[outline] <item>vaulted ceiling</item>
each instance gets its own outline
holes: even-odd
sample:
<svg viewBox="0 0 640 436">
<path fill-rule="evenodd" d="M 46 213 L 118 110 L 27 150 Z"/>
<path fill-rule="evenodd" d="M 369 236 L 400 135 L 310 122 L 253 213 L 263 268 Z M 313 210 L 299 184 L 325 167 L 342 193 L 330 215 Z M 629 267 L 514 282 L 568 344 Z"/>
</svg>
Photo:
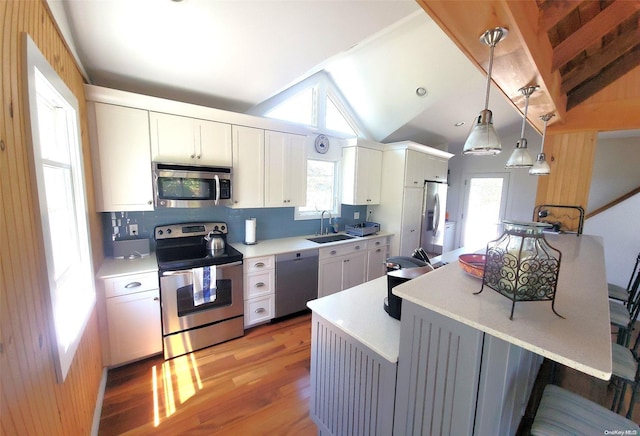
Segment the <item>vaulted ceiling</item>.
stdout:
<svg viewBox="0 0 640 436">
<path fill-rule="evenodd" d="M 524 100 L 517 89 L 527 85 L 540 85 L 542 91 L 531 96 L 529 120 L 539 128 L 542 123 L 537 118 L 546 112 L 555 112 L 558 116 L 557 121 L 566 121 L 566 113 L 640 65 L 640 0 L 561 0 L 456 2 L 417 0 L 422 7 L 456 43 L 479 68 L 486 70 L 489 52 L 487 46 L 479 42 L 479 36 L 486 30 L 495 27 L 507 27 L 510 35 L 495 48 L 495 59 L 492 80 L 515 105 L 522 108 Z"/>
</svg>

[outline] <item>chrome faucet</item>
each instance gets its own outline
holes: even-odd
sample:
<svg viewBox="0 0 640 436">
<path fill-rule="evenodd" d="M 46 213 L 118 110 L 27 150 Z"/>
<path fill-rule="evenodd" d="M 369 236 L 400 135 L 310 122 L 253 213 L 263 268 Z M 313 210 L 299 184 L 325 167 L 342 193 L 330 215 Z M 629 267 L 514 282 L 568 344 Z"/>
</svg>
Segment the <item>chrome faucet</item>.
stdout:
<svg viewBox="0 0 640 436">
<path fill-rule="evenodd" d="M 323 235 L 324 226 L 323 225 L 325 212 L 329 214 L 329 224 L 331 224 L 332 216 L 331 212 L 326 210 L 323 210 L 321 214 L 320 227 L 320 235 Z M 328 233 L 328 228 L 327 226 L 326 233 Z"/>
</svg>

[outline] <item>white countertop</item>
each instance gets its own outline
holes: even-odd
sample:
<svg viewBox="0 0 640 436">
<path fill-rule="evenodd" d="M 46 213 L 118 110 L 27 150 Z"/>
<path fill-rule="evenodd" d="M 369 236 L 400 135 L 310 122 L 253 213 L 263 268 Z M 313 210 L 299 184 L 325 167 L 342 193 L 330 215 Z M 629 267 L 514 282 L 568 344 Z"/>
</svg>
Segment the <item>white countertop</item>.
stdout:
<svg viewBox="0 0 640 436">
<path fill-rule="evenodd" d="M 603 244 L 600 237 L 585 235 L 557 235 L 549 234 L 544 237 L 554 247 L 562 251 L 562 256 L 554 309 L 566 319 L 559 318 L 551 309 L 551 302 L 516 302 L 513 320 L 509 320 L 512 301 L 487 287 L 479 295 L 472 295 L 480 290 L 482 281 L 465 274 L 456 260 L 430 273 L 395 287 L 393 292 L 404 299 L 565 365 L 601 379 L 608 380 L 612 372 L 609 308 L 604 258 Z"/>
<path fill-rule="evenodd" d="M 249 258 L 279 254 L 297 251 L 316 249 L 348 243 L 363 241 L 377 237 L 391 236 L 393 234 L 386 232 L 380 232 L 376 234 L 363 237 L 355 237 L 346 240 L 320 244 L 305 239 L 315 237 L 315 235 L 302 236 L 274 239 L 259 241 L 253 245 L 247 245 L 243 243 L 230 243 L 233 247 L 242 253 L 245 258 Z M 343 231 L 337 234 L 345 234 Z"/>
<path fill-rule="evenodd" d="M 388 361 L 394 363 L 398 362 L 400 335 L 400 322 L 387 314 L 383 307 L 383 302 L 387 294 L 387 278 L 384 276 L 343 291 L 318 299 L 310 301 L 306 304 L 311 310 L 338 328 L 368 347 Z"/>
<path fill-rule="evenodd" d="M 152 272 L 158 272 L 158 267 L 155 252 L 151 252 L 150 255 L 144 257 L 133 259 L 116 259 L 109 257 L 105 259 L 96 276 L 101 279 L 116 277 L 125 275 Z"/>
</svg>

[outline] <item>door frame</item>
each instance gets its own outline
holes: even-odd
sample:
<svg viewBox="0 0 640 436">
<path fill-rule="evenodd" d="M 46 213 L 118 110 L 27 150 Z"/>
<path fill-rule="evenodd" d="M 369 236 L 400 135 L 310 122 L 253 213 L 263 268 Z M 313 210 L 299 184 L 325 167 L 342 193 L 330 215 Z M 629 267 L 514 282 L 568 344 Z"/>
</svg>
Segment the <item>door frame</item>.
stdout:
<svg viewBox="0 0 640 436">
<path fill-rule="evenodd" d="M 510 174 L 509 172 L 470 172 L 468 173 L 464 173 L 462 178 L 464 189 L 461 219 L 460 238 L 460 246 L 464 246 L 466 227 L 468 212 L 470 189 L 470 180 L 474 178 L 502 178 L 503 180 L 502 192 L 499 215 L 499 221 L 502 222 L 505 218 L 508 201 Z"/>
</svg>

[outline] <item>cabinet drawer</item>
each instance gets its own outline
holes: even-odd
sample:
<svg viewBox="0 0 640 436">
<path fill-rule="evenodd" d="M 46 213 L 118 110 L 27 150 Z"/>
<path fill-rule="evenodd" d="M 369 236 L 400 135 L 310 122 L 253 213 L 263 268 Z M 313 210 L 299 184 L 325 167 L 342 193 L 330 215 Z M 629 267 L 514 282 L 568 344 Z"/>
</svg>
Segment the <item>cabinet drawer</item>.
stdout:
<svg viewBox="0 0 640 436">
<path fill-rule="evenodd" d="M 262 295 L 274 293 L 274 270 L 264 271 L 264 272 L 248 274 L 245 279 L 244 298 L 248 299 Z"/>
<path fill-rule="evenodd" d="M 246 300 L 244 303 L 244 325 L 247 327 L 270 320 L 274 317 L 275 309 L 275 296 L 272 294 L 266 296 L 254 298 L 250 300 Z"/>
<path fill-rule="evenodd" d="M 359 251 L 367 249 L 367 245 L 366 241 L 361 241 L 361 242 L 345 244 L 335 245 L 334 246 L 321 248 L 319 251 L 319 258 L 324 259 L 351 253 L 359 252 Z"/>
<path fill-rule="evenodd" d="M 244 259 L 244 267 L 245 273 L 250 273 L 272 269 L 273 269 L 275 265 L 274 256 L 262 256 L 264 257 L 259 257 Z"/>
<path fill-rule="evenodd" d="M 373 239 L 368 239 L 367 242 L 367 249 L 372 249 L 376 248 L 383 247 L 389 244 L 387 237 L 381 237 Z"/>
<path fill-rule="evenodd" d="M 149 272 L 151 273 L 134 274 L 121 277 L 106 279 L 104 280 L 105 286 L 105 297 L 107 298 L 136 293 L 159 288 L 159 281 L 157 272 Z"/>
</svg>

